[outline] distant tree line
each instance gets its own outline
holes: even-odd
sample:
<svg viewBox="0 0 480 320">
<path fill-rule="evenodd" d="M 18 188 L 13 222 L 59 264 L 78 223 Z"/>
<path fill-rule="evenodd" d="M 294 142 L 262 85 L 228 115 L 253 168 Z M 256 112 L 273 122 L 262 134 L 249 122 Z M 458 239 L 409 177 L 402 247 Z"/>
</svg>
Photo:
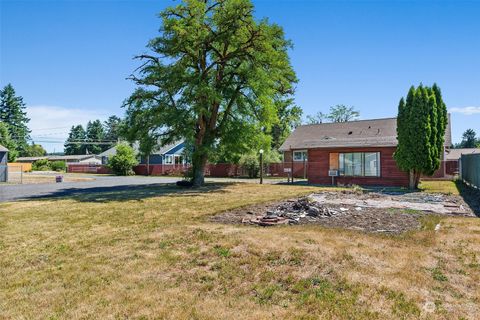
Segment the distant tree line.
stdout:
<svg viewBox="0 0 480 320">
<path fill-rule="evenodd" d="M 463 133 L 462 137 L 462 141 L 461 142 L 454 145 L 454 148 L 480 148 L 480 137 L 477 137 L 476 132 L 472 129 L 468 129 Z"/>
<path fill-rule="evenodd" d="M 101 153 L 115 145 L 118 141 L 120 136 L 120 126 L 122 121 L 118 116 L 112 115 L 105 121 L 103 123 L 99 120 L 89 121 L 85 128 L 81 125 L 72 126 L 64 146 L 64 151 L 66 155 L 97 154 Z"/>
<path fill-rule="evenodd" d="M 340 104 L 330 107 L 329 113 L 324 113 L 320 111 L 313 115 L 307 115 L 307 119 L 306 124 L 318 124 L 326 122 L 344 122 L 356 120 L 358 119 L 360 115 L 359 111 L 355 110 L 353 106 L 348 106 Z"/>
</svg>

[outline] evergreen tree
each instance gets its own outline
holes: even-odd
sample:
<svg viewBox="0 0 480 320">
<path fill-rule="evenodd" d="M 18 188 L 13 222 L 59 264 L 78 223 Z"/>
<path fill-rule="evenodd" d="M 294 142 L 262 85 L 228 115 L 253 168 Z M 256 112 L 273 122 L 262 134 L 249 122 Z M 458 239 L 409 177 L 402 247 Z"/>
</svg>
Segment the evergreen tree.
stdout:
<svg viewBox="0 0 480 320">
<path fill-rule="evenodd" d="M 113 145 L 118 141 L 121 122 L 122 120 L 118 117 L 114 115 L 108 118 L 104 123 L 105 133 L 105 140 L 114 141 L 116 141 L 115 142 L 111 144 Z"/>
<path fill-rule="evenodd" d="M 85 143 L 86 139 L 86 133 L 82 125 L 72 126 L 70 131 L 69 136 L 64 146 L 64 151 L 66 155 L 75 155 L 86 154 L 86 147 Z"/>
<path fill-rule="evenodd" d="M 8 127 L 6 123 L 0 121 L 0 144 L 9 150 L 8 155 L 8 161 L 13 163 L 16 159 L 18 155 L 18 150 L 17 152 L 16 147 L 15 140 L 11 139 Z"/>
<path fill-rule="evenodd" d="M 475 148 L 477 143 L 476 134 L 476 132 L 472 129 L 468 129 L 463 133 L 462 138 L 462 140 L 460 144 L 460 148 Z"/>
<path fill-rule="evenodd" d="M 431 88 L 421 85 L 417 88 L 411 87 L 405 101 L 402 97 L 399 104 L 397 122 L 397 133 L 398 145 L 394 157 L 400 169 L 410 172 L 410 188 L 417 188 L 421 175 L 432 175 L 439 168 L 444 146 L 444 136 L 448 120 L 446 111 L 446 107 L 441 96 L 440 89 L 435 85 Z"/>
<path fill-rule="evenodd" d="M 16 148 L 22 156 L 28 146 L 28 142 L 30 139 L 30 131 L 27 125 L 30 120 L 27 116 L 25 110 L 25 104 L 22 97 L 16 95 L 15 91 L 12 85 L 8 83 L 0 92 L 0 120 L 7 124 L 11 139 L 13 139 L 16 145 Z"/>
<path fill-rule="evenodd" d="M 96 120 L 94 121 L 89 121 L 87 125 L 86 132 L 86 143 L 87 141 L 86 147 L 88 154 L 98 154 L 109 148 L 111 146 L 102 144 L 105 138 L 105 131 L 103 126 L 100 120 Z"/>
</svg>

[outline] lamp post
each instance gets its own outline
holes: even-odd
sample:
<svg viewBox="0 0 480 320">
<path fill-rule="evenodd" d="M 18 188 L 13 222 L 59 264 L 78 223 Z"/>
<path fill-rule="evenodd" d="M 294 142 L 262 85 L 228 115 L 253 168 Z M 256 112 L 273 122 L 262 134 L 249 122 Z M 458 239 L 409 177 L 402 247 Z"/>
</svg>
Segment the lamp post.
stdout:
<svg viewBox="0 0 480 320">
<path fill-rule="evenodd" d="M 262 149 L 259 150 L 260 158 L 260 184 L 263 184 L 263 154 L 264 150 Z"/>
</svg>

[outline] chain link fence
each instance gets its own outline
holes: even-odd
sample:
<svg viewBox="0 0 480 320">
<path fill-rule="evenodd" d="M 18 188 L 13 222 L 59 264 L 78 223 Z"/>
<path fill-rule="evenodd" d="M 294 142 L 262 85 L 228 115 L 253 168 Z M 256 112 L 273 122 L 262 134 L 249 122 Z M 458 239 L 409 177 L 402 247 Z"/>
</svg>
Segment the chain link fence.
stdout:
<svg viewBox="0 0 480 320">
<path fill-rule="evenodd" d="M 473 187 L 480 188 L 480 154 L 469 154 L 467 155 L 462 155 L 460 161 L 460 173 L 462 181 L 467 184 Z"/>
</svg>

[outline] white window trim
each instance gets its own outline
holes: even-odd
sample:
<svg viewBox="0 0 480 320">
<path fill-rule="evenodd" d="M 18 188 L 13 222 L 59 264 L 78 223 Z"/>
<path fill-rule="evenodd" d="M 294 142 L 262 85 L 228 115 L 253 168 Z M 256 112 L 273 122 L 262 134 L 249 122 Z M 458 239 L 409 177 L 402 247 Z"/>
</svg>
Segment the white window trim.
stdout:
<svg viewBox="0 0 480 320">
<path fill-rule="evenodd" d="M 175 163 L 173 161 L 173 155 L 164 155 L 164 163 L 167 164 L 171 164 Z"/>
<path fill-rule="evenodd" d="M 294 150 L 292 156 L 294 162 L 299 162 L 308 161 L 308 154 L 307 150 Z M 295 159 L 295 153 L 300 153 L 305 154 L 305 157 L 302 156 L 302 159 Z"/>
</svg>

